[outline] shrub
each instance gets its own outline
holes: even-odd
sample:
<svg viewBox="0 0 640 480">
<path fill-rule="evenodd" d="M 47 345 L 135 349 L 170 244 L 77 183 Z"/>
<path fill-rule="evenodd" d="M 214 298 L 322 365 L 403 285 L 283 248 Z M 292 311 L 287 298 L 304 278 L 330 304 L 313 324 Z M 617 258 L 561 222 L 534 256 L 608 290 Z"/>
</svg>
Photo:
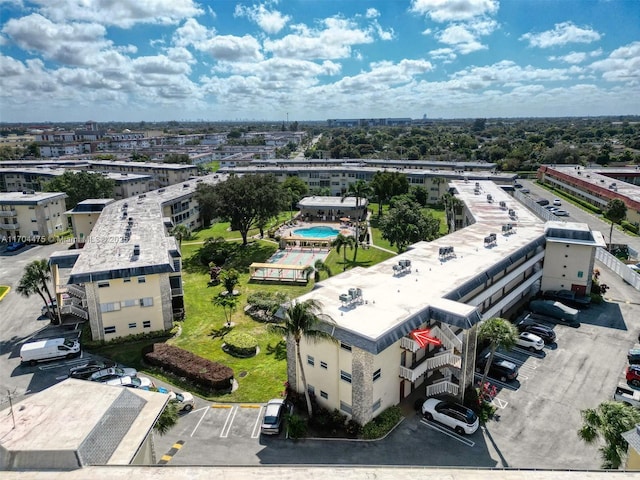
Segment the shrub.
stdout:
<svg viewBox="0 0 640 480">
<path fill-rule="evenodd" d="M 285 418 L 286 418 L 287 431 L 290 438 L 297 439 L 305 436 L 307 431 L 307 423 L 305 419 L 300 416 L 296 414 L 287 414 Z"/>
<path fill-rule="evenodd" d="M 351 419 L 346 423 L 345 427 L 345 431 L 348 436 L 352 438 L 355 438 L 359 436 L 362 431 L 362 427 L 359 423 L 352 419 Z"/>
<path fill-rule="evenodd" d="M 480 404 L 479 410 L 477 413 L 480 423 L 484 425 L 489 420 L 493 417 L 497 408 L 490 403 L 485 401 L 481 401 Z"/>
<path fill-rule="evenodd" d="M 625 220 L 624 219 L 621 223 L 622 228 L 635 234 L 639 234 L 640 228 L 636 225 L 629 222 Z"/>
<path fill-rule="evenodd" d="M 391 406 L 363 427 L 363 437 L 366 439 L 374 439 L 381 438 L 394 428 L 402 418 L 401 409 L 397 406 Z"/>
<path fill-rule="evenodd" d="M 246 333 L 238 332 L 231 332 L 224 336 L 225 351 L 231 355 L 241 358 L 255 356 L 258 345 L 257 340 L 252 336 Z"/>
<path fill-rule="evenodd" d="M 150 364 L 193 382 L 196 386 L 212 392 L 230 391 L 234 377 L 233 370 L 226 366 L 203 358 L 180 348 L 162 343 L 155 343 L 143 351 L 144 359 Z"/>
</svg>

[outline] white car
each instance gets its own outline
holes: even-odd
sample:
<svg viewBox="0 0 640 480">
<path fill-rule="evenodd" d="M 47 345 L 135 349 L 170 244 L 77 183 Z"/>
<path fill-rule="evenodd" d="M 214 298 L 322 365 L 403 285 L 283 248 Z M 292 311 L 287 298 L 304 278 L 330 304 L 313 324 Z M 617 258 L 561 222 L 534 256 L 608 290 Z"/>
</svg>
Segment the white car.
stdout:
<svg viewBox="0 0 640 480">
<path fill-rule="evenodd" d="M 422 413 L 425 418 L 430 421 L 434 420 L 453 429 L 459 434 L 472 434 L 477 431 L 479 424 L 479 420 L 476 414 L 470 409 L 462 405 L 457 403 L 431 398 L 426 400 L 422 406 Z"/>
<path fill-rule="evenodd" d="M 553 210 L 552 213 L 557 216 L 569 216 L 569 213 L 565 210 L 559 209 L 555 209 L 557 210 Z"/>
<path fill-rule="evenodd" d="M 554 199 L 553 201 L 553 205 L 557 206 L 561 206 L 561 200 L 559 199 Z"/>
<path fill-rule="evenodd" d="M 633 264 L 626 265 L 630 268 L 630 269 L 638 273 L 640 273 L 640 261 L 639 263 Z"/>
<path fill-rule="evenodd" d="M 177 392 L 169 391 L 168 394 L 170 397 L 170 401 L 175 403 L 178 407 L 178 411 L 190 412 L 194 408 L 195 404 L 194 398 L 192 394 L 187 392 Z"/>
<path fill-rule="evenodd" d="M 516 343 L 519 347 L 527 349 L 533 352 L 536 351 L 541 351 L 544 347 L 544 342 L 542 338 L 532 333 L 528 332 L 521 332 L 518 337 Z"/>
<path fill-rule="evenodd" d="M 118 367 L 112 367 L 96 371 L 89 378 L 89 380 L 94 381 L 101 382 L 105 382 L 123 377 L 133 377 L 137 376 L 137 370 L 132 368 Z"/>
<path fill-rule="evenodd" d="M 126 376 L 107 381 L 105 384 L 115 386 L 123 386 L 127 387 L 136 388 L 148 389 L 154 386 L 152 381 L 146 377 L 134 377 Z"/>
</svg>

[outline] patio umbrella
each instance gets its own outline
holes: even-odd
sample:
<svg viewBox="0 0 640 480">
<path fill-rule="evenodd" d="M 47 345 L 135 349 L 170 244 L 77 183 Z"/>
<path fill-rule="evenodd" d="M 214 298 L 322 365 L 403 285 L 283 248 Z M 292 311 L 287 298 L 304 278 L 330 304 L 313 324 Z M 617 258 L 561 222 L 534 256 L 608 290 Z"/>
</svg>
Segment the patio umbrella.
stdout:
<svg viewBox="0 0 640 480">
<path fill-rule="evenodd" d="M 350 220 L 350 218 L 348 217 L 344 217 L 340 218 L 340 221 L 343 222 L 349 222 Z"/>
</svg>

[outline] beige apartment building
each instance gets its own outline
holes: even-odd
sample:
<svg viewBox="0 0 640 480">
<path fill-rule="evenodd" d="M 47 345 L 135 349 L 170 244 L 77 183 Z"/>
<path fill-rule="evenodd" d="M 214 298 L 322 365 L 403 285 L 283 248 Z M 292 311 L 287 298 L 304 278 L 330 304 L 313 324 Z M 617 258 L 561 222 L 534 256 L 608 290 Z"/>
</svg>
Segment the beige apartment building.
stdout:
<svg viewBox="0 0 640 480">
<path fill-rule="evenodd" d="M 39 242 L 50 238 L 55 234 L 66 230 L 67 225 L 65 200 L 68 196 L 64 193 L 56 192 L 47 193 L 43 192 L 23 191 L 25 192 L 8 192 L 0 193 L 0 237 L 3 241 L 12 240 Z"/>
<path fill-rule="evenodd" d="M 188 181 L 192 177 L 198 175 L 198 167 L 193 165 L 141 162 L 107 161 L 89 160 L 87 169 L 91 171 L 106 172 L 147 175 L 151 177 L 150 184 L 150 189 L 155 189 L 172 185 Z"/>
<path fill-rule="evenodd" d="M 559 222 L 542 222 L 493 182 L 452 181 L 450 185 L 464 205 L 456 222 L 464 227 L 433 242 L 420 242 L 409 247 L 406 252 L 369 268 L 356 268 L 324 280 L 312 291 L 297 300 L 315 299 L 323 304 L 322 312 L 334 320 L 322 324 L 322 329 L 332 335 L 336 342 L 301 343 L 301 350 L 308 387 L 323 408 L 340 410 L 363 425 L 390 406 L 396 405 L 419 388 L 421 397 L 446 393 L 462 398 L 466 386 L 474 382 L 478 322 L 493 317 L 511 317 L 523 303 L 544 285 L 578 289 L 589 288 L 595 248 L 604 246 L 603 236 L 582 224 Z M 293 344 L 288 343 L 288 378 L 292 388 L 301 391 L 300 375 Z M 442 342 L 442 346 L 428 345 L 423 349 L 410 335 L 415 329 L 429 329 L 431 334 Z"/>
<path fill-rule="evenodd" d="M 226 178 L 218 175 L 209 175 L 195 180 L 157 190 L 119 201 L 88 200 L 69 213 L 73 223 L 76 239 L 84 238 L 82 249 L 54 252 L 49 261 L 58 300 L 62 306 L 62 313 L 89 320 L 93 339 L 107 341 L 118 337 L 147 332 L 172 329 L 174 319 L 182 318 L 184 311 L 182 280 L 182 263 L 179 245 L 170 232 L 171 227 L 179 223 L 194 227 L 199 225 L 199 211 L 194 195 L 198 184 L 204 182 L 215 183 Z"/>
</svg>

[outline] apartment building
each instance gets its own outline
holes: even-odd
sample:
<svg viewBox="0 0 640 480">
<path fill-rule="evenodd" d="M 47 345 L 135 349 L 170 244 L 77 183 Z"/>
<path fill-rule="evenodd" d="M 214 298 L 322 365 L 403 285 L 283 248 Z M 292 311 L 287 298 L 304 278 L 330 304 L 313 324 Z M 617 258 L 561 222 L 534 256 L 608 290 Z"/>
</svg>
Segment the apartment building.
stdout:
<svg viewBox="0 0 640 480">
<path fill-rule="evenodd" d="M 587 168 L 580 166 L 548 166 L 544 165 L 538 171 L 538 177 L 541 182 L 552 186 L 584 200 L 597 207 L 604 209 L 611 199 L 620 199 L 627 205 L 627 221 L 640 226 L 640 166 L 628 167 L 597 167 Z"/>
<path fill-rule="evenodd" d="M 147 175 L 151 177 L 150 184 L 150 188 L 155 189 L 165 187 L 187 181 L 189 178 L 198 174 L 198 167 L 191 165 L 144 162 L 109 161 L 89 160 L 87 169 L 91 171 L 136 174 Z"/>
<path fill-rule="evenodd" d="M 214 183 L 227 179 L 218 175 L 211 175 L 183 183 L 167 187 L 119 201 L 88 201 L 79 209 L 88 211 L 69 212 L 74 221 L 74 231 L 78 240 L 83 230 L 91 232 L 82 236 L 85 241 L 82 249 L 56 252 L 49 259 L 57 297 L 63 314 L 72 315 L 89 320 L 93 340 L 107 340 L 133 334 L 171 329 L 174 319 L 181 318 L 184 313 L 182 281 L 182 263 L 179 245 L 169 231 L 174 224 L 182 223 L 192 229 L 199 226 L 199 211 L 194 195 L 198 184 L 205 182 Z M 93 214 L 99 215 L 92 228 L 89 222 L 94 220 Z"/>
<path fill-rule="evenodd" d="M 11 239 L 36 242 L 51 238 L 55 234 L 64 231 L 67 227 L 65 199 L 68 197 L 65 193 L 55 192 L 50 193 L 29 191 L 21 192 L 6 192 L 0 193 L 0 240 L 7 241 Z"/>
<path fill-rule="evenodd" d="M 45 183 L 57 177 L 62 175 L 67 171 L 77 171 L 77 170 L 58 168 L 39 167 L 35 168 L 8 168 L 0 169 L 0 190 L 5 192 L 29 190 L 41 190 Z M 121 199 L 147 192 L 152 189 L 151 184 L 153 180 L 151 175 L 107 172 L 101 172 L 104 176 L 115 181 L 114 194 L 114 199 Z"/>
<path fill-rule="evenodd" d="M 308 387 L 321 405 L 331 410 L 335 408 L 364 424 L 389 407 L 397 404 L 418 388 L 428 396 L 446 393 L 462 398 L 467 385 L 473 383 L 477 340 L 477 325 L 481 320 L 499 316 L 508 317 L 530 296 L 538 291 L 541 285 L 561 288 L 588 287 L 595 248 L 605 246 L 601 234 L 581 224 L 556 222 L 543 223 L 493 182 L 453 180 L 450 185 L 464 205 L 459 215 L 463 228 L 433 242 L 420 242 L 411 246 L 405 253 L 366 269 L 356 268 L 324 280 L 313 290 L 296 300 L 315 299 L 323 305 L 322 312 L 334 321 L 321 324 L 322 329 L 332 335 L 336 342 L 302 342 L 301 351 Z M 293 389 L 301 392 L 300 374 L 293 343 L 288 343 L 288 380 Z M 411 337 L 411 332 L 425 329 L 442 342 L 442 346 L 428 345 L 423 348 Z"/>
<path fill-rule="evenodd" d="M 82 248 L 89 237 L 101 213 L 106 206 L 114 202 L 114 199 L 88 199 L 78 203 L 72 210 L 65 212 L 71 224 L 73 231 L 73 236 L 75 248 Z"/>
<path fill-rule="evenodd" d="M 292 176 L 297 177 L 306 183 L 310 191 L 328 188 L 332 196 L 341 196 L 348 191 L 349 186 L 359 180 L 370 182 L 378 171 L 396 171 L 406 175 L 410 185 L 417 185 L 425 188 L 428 193 L 428 203 L 435 204 L 440 202 L 443 194 L 448 191 L 448 181 L 458 179 L 466 179 L 470 181 L 490 180 L 502 184 L 512 186 L 518 175 L 511 173 L 496 173 L 489 169 L 477 170 L 449 170 L 443 167 L 436 169 L 427 169 L 396 167 L 378 167 L 376 162 L 372 164 L 345 162 L 339 165 L 332 164 L 323 165 L 321 161 L 315 164 L 306 165 L 302 164 L 292 164 L 285 162 L 276 164 L 258 163 L 245 166 L 225 166 L 223 161 L 218 172 L 229 174 L 272 174 L 281 182 Z"/>
</svg>

